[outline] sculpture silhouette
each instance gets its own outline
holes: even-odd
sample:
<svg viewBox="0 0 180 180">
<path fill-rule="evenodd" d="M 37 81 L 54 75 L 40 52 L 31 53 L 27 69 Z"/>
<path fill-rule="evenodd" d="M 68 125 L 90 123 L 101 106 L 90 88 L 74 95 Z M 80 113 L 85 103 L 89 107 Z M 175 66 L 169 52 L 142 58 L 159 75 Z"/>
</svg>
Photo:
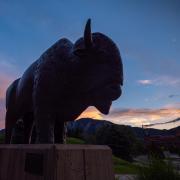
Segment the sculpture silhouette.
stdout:
<svg viewBox="0 0 180 180">
<path fill-rule="evenodd" d="M 91 33 L 90 18 L 87 22 L 84 32 L 84 36 L 77 40 L 74 45 L 70 40 L 64 38 L 59 40 L 51 47 L 44 52 L 25 72 L 22 77 L 14 81 L 8 88 L 6 94 L 6 109 L 7 107 L 5 128 L 6 136 L 6 143 L 10 143 L 13 128 L 15 125 L 18 119 L 23 119 L 24 125 L 24 143 L 29 143 L 32 132 L 33 123 L 36 130 L 36 143 L 63 143 L 64 125 L 65 122 L 74 120 L 89 106 L 95 106 L 102 114 L 108 114 L 112 101 L 117 99 L 121 94 L 121 87 L 123 84 L 123 68 L 119 50 L 113 41 L 105 35 L 101 33 Z"/>
</svg>

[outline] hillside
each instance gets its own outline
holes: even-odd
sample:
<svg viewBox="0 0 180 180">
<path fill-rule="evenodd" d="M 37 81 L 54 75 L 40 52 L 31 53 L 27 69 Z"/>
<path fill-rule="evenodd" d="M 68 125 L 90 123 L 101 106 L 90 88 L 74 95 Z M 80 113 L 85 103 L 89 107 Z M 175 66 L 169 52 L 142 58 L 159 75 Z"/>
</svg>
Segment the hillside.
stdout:
<svg viewBox="0 0 180 180">
<path fill-rule="evenodd" d="M 67 126 L 67 130 L 69 131 L 73 130 L 73 131 L 77 129 L 81 131 L 84 134 L 94 134 L 97 130 L 99 128 L 105 125 L 110 125 L 114 123 L 104 120 L 99 120 L 88 118 L 83 118 L 76 121 L 68 122 Z M 180 131 L 180 126 L 169 130 L 162 130 L 150 128 L 146 129 L 144 129 L 137 127 L 128 126 L 122 125 L 117 125 L 120 126 L 124 126 L 131 129 L 139 139 L 143 139 L 145 135 L 152 135 L 150 136 L 159 135 L 165 136 L 168 135 L 175 135 L 176 133 L 176 132 Z"/>
<path fill-rule="evenodd" d="M 97 130 L 99 128 L 105 125 L 109 125 L 113 124 L 112 122 L 105 120 L 99 120 L 88 118 L 83 118 L 76 121 L 72 121 L 67 123 L 67 129 L 68 131 L 72 130 L 76 130 L 76 129 L 80 130 L 83 134 L 94 134 Z M 174 135 L 177 133 L 175 132 L 180 132 L 180 126 L 177 127 L 172 129 L 166 130 L 153 129 L 153 128 L 144 129 L 137 127 L 128 126 L 122 125 L 117 125 L 120 126 L 124 126 L 131 129 L 139 139 L 143 139 L 145 135 L 152 135 L 152 136 L 156 135 L 160 135 L 164 136 L 169 135 Z M 5 132 L 5 130 L 3 129 L 1 130 L 0 131 L 0 135 L 4 134 Z"/>
</svg>

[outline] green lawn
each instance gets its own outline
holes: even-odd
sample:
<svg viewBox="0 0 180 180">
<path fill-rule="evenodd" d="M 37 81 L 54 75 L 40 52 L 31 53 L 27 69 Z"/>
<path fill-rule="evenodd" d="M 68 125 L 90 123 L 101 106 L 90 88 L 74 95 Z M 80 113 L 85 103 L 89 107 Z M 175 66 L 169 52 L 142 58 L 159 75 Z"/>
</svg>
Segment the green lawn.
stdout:
<svg viewBox="0 0 180 180">
<path fill-rule="evenodd" d="M 4 137 L 5 139 L 4 135 L 0 134 L 0 144 L 4 143 Z"/>
<path fill-rule="evenodd" d="M 131 163 L 127 161 L 126 161 L 114 156 L 112 156 L 113 161 L 114 169 L 115 174 L 136 174 L 138 170 L 138 166 Z M 85 141 L 81 140 L 81 139 L 69 137 L 68 139 L 67 137 L 67 144 L 85 144 Z"/>
<path fill-rule="evenodd" d="M 116 158 L 113 154 L 112 158 L 113 160 L 114 170 L 115 174 L 137 174 L 138 170 L 138 166 L 133 164 L 134 163 L 131 163 L 127 161 L 121 159 L 117 157 Z"/>
<path fill-rule="evenodd" d="M 68 137 L 66 141 L 67 144 L 85 144 L 85 141 L 82 140 L 78 138 Z"/>
</svg>

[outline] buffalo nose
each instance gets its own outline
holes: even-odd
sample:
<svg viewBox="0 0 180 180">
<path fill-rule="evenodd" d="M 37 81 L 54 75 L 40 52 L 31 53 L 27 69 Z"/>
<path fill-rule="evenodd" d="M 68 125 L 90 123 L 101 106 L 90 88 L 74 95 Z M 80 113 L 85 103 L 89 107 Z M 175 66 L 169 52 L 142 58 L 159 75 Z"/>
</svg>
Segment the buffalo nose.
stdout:
<svg viewBox="0 0 180 180">
<path fill-rule="evenodd" d="M 111 88 L 111 99 L 114 100 L 118 99 L 121 95 L 122 93 L 121 86 L 119 85 L 113 85 L 109 88 Z"/>
</svg>

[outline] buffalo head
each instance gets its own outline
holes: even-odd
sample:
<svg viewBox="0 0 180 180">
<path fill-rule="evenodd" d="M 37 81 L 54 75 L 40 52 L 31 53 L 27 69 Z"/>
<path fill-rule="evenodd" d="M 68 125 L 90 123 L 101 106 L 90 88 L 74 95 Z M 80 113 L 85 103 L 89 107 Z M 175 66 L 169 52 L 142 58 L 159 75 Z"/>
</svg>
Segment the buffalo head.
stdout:
<svg viewBox="0 0 180 180">
<path fill-rule="evenodd" d="M 103 34 L 98 32 L 96 33 L 91 33 L 91 22 L 89 18 L 86 25 L 84 32 L 84 36 L 76 41 L 73 47 L 73 54 L 78 58 L 79 65 L 78 76 L 77 74 L 74 76 L 78 77 L 78 89 L 82 96 L 88 97 L 88 101 L 91 106 L 95 106 L 100 112 L 104 114 L 108 114 L 112 101 L 120 97 L 121 93 L 121 87 L 123 84 L 123 68 L 120 53 L 116 45 L 110 38 Z"/>
</svg>

